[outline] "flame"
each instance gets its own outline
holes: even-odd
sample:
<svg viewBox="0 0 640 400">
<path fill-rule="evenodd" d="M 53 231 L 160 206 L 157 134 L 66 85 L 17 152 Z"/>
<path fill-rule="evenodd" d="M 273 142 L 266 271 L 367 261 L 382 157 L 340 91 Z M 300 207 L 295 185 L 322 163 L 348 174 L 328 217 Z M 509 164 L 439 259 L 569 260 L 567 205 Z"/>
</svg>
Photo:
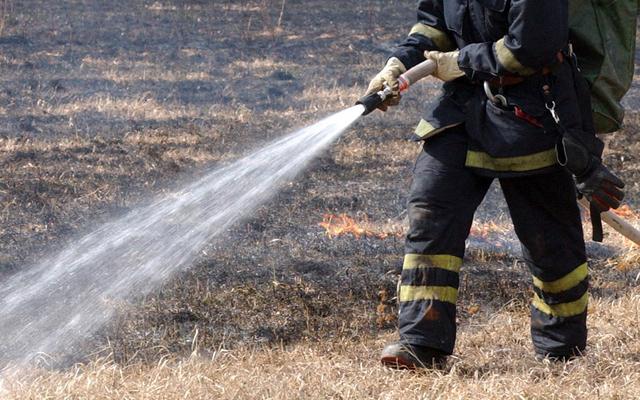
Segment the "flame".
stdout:
<svg viewBox="0 0 640 400">
<path fill-rule="evenodd" d="M 494 222 L 490 221 L 491 222 L 480 223 L 474 222 L 471 228 L 470 232 L 470 236 L 472 236 L 480 238 L 489 239 L 492 233 L 504 232 L 504 228 L 502 228 Z"/>
<path fill-rule="evenodd" d="M 365 217 L 363 221 L 358 222 L 353 218 L 348 215 L 344 214 L 323 214 L 323 220 L 318 225 L 325 229 L 327 235 L 331 238 L 347 235 L 351 235 L 358 239 L 365 237 L 371 237 L 381 239 L 392 237 L 400 238 L 404 236 L 404 230 L 402 224 L 392 224 L 382 225 L 370 223 Z M 488 240 L 492 239 L 497 234 L 505 232 L 505 228 L 492 221 L 481 223 L 474 223 L 470 232 L 471 236 Z M 496 243 L 496 247 L 501 247 L 501 243 Z"/>
<path fill-rule="evenodd" d="M 363 222 L 359 223 L 354 219 L 346 214 L 341 214 L 337 215 L 331 214 L 325 214 L 322 221 L 318 225 L 325 229 L 327 235 L 331 238 L 339 236 L 351 234 L 358 239 L 362 237 L 372 237 L 381 239 L 385 239 L 392 236 L 401 237 L 403 234 L 402 230 L 395 227 L 375 227 L 370 224 L 366 218 Z"/>
<path fill-rule="evenodd" d="M 632 219 L 637 219 L 637 215 L 636 214 L 627 204 L 621 206 L 617 209 L 612 209 L 613 212 L 617 215 L 623 218 Z"/>
</svg>

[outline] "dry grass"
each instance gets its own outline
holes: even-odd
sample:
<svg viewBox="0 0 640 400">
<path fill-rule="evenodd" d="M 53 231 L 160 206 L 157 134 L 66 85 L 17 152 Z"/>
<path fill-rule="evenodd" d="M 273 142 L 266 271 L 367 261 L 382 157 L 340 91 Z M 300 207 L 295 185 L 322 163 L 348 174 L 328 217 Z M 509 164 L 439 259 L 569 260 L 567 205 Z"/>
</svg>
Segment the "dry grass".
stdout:
<svg viewBox="0 0 640 400">
<path fill-rule="evenodd" d="M 562 365 L 534 360 L 530 343 L 527 312 L 530 285 L 499 190 L 493 188 L 474 225 L 461 284 L 458 346 L 447 371 L 419 373 L 385 371 L 376 358 L 384 343 L 395 338 L 395 286 L 401 262 L 406 193 L 418 145 L 404 141 L 421 115 L 424 103 L 439 86 L 426 80 L 405 96 L 401 112 L 376 113 L 361 122 L 270 203 L 256 210 L 254 216 L 205 248 L 197 264 L 152 295 L 117 304 L 118 316 L 75 354 L 74 365 L 47 358 L 49 368 L 6 372 L 0 390 L 1 399 L 128 399 L 337 398 L 348 399 L 443 398 L 515 398 L 532 399 L 637 398 L 640 391 L 640 250 L 610 231 L 603 246 L 590 244 L 592 287 L 589 350 L 584 358 Z M 346 3 L 341 1 L 287 2 L 283 0 L 221 1 L 50 1 L 45 8 L 35 0 L 20 2 L 0 1 L 1 28 L 0 153 L 0 277 L 11 274 L 101 222 L 112 218 L 216 165 L 228 162 L 289 130 L 352 104 L 388 53 L 389 47 L 403 36 L 397 26 L 411 27 L 414 3 L 374 0 Z M 630 209 L 638 209 L 640 171 L 639 112 L 631 109 L 625 130 L 611 139 L 606 161 L 628 181 Z M 351 216 L 374 235 L 328 237 L 320 224 L 326 214 Z M 637 213 L 624 215 L 638 227 Z"/>
<path fill-rule="evenodd" d="M 5 27 L 6 21 L 9 15 L 9 11 L 11 7 L 11 3 L 10 0 L 1 0 L 0 3 L 0 36 L 3 32 Z"/>
<path fill-rule="evenodd" d="M 395 372 L 384 369 L 377 362 L 377 352 L 392 335 L 383 335 L 376 339 L 339 340 L 298 344 L 281 348 L 218 349 L 208 356 L 198 355 L 198 349 L 187 359 L 164 358 L 154 364 L 132 363 L 123 366 L 104 359 L 58 372 L 24 371 L 6 377 L 3 399 L 304 399 L 392 399 L 403 398 L 446 399 L 585 399 L 589 398 L 610 399 L 636 398 L 640 380 L 640 334 L 637 327 L 640 316 L 640 291 L 636 289 L 623 293 L 618 300 L 595 299 L 591 304 L 589 352 L 582 358 L 566 363 L 539 362 L 532 356 L 528 340 L 528 323 L 523 305 L 509 305 L 494 313 L 479 312 L 462 327 L 459 342 L 459 352 L 450 362 L 446 370 L 437 372 Z"/>
</svg>

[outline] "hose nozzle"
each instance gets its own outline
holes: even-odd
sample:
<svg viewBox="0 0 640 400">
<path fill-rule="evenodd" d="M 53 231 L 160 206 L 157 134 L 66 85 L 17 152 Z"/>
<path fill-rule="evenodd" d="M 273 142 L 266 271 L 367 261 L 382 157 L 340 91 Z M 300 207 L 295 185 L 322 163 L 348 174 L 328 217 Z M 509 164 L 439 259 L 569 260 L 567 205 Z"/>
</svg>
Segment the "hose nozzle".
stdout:
<svg viewBox="0 0 640 400">
<path fill-rule="evenodd" d="M 387 85 L 383 90 L 370 94 L 359 99 L 356 103 L 356 105 L 362 105 L 366 108 L 362 115 L 367 115 L 376 109 L 393 93 L 392 89 Z"/>
</svg>

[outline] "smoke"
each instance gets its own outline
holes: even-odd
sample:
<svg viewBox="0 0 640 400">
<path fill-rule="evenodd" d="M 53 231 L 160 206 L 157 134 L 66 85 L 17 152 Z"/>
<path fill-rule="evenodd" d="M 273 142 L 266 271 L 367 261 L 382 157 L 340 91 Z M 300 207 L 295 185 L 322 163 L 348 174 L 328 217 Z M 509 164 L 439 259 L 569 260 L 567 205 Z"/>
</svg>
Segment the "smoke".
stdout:
<svg viewBox="0 0 640 400">
<path fill-rule="evenodd" d="M 293 178 L 321 151 L 327 147 L 363 113 L 363 106 L 355 106 L 286 136 L 228 166 L 213 170 L 183 189 L 142 208 L 132 211 L 120 219 L 99 227 L 72 245 L 38 264 L 25 269 L 0 285 L 0 362 L 23 363 L 40 355 L 45 357 L 73 353 L 77 344 L 97 331 L 113 314 L 113 303 L 131 296 L 148 293 L 179 271 L 190 267 L 201 249 L 213 238 L 219 235 L 271 197 L 282 184 Z"/>
</svg>

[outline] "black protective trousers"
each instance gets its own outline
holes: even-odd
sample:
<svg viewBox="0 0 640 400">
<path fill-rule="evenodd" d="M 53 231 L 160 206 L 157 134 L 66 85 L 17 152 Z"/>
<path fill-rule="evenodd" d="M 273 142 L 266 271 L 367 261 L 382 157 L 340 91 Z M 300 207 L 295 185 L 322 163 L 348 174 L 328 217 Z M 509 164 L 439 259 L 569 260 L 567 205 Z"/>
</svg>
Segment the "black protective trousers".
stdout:
<svg viewBox="0 0 640 400">
<path fill-rule="evenodd" d="M 401 342 L 437 349 L 447 354 L 452 354 L 456 336 L 456 304 L 459 282 L 459 273 L 474 213 L 486 194 L 494 178 L 465 166 L 467 143 L 464 127 L 450 129 L 427 141 L 416 162 L 408 204 L 410 227 L 406 240 L 404 261 L 399 294 L 400 305 L 399 322 Z M 548 172 L 499 179 L 517 235 L 522 245 L 523 257 L 533 276 L 533 298 L 531 304 L 531 334 L 536 353 L 545 356 L 559 357 L 575 355 L 585 349 L 587 335 L 586 324 L 588 276 L 581 219 L 572 178 L 565 170 L 559 167 Z"/>
</svg>

